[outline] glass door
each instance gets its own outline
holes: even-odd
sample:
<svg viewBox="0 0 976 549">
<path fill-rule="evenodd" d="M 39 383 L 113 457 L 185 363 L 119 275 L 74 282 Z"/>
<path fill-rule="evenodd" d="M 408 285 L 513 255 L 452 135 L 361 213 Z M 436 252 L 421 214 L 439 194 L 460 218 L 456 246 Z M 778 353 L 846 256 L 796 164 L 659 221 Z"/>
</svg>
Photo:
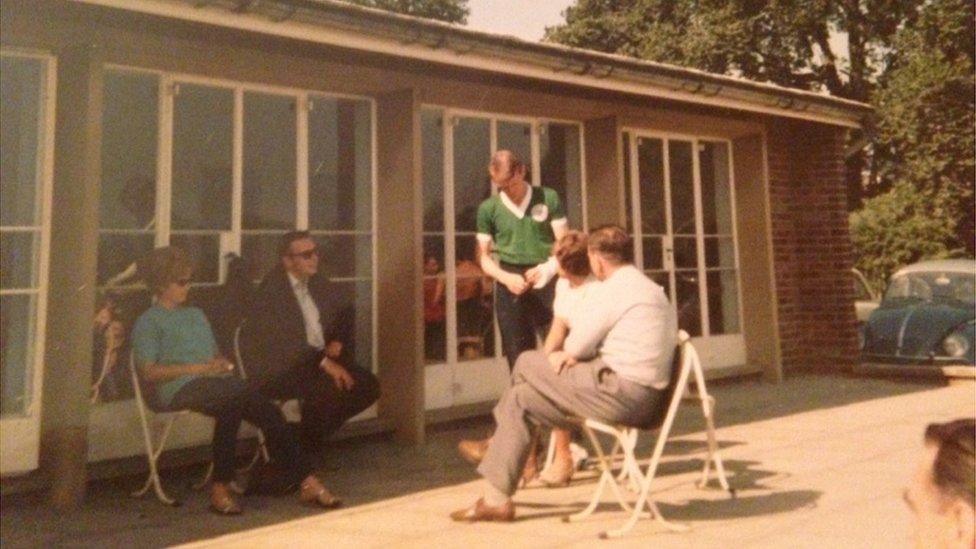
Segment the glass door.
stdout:
<svg viewBox="0 0 976 549">
<path fill-rule="evenodd" d="M 635 133 L 625 135 L 628 187 L 628 215 L 635 242 L 635 260 L 651 278 L 664 287 L 676 309 L 679 326 L 693 337 L 706 368 L 720 368 L 741 365 L 745 362 L 744 340 L 741 333 L 738 265 L 735 232 L 734 193 L 731 171 L 731 155 L 728 142 L 687 137 Z"/>
</svg>

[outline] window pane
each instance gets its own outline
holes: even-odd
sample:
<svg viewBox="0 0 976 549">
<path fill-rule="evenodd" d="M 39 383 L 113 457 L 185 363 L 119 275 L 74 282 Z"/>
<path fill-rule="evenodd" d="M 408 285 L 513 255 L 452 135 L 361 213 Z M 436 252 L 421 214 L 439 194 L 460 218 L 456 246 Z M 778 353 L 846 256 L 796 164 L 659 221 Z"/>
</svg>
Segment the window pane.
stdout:
<svg viewBox="0 0 976 549">
<path fill-rule="evenodd" d="M 36 288 L 38 284 L 36 269 L 38 259 L 39 233 L 31 230 L 30 232 L 0 232 L 0 253 L 2 268 L 0 268 L 0 288 L 7 289 L 23 289 Z"/>
<path fill-rule="evenodd" d="M 663 253 L 661 239 L 660 237 L 645 237 L 642 239 L 643 269 L 656 270 L 663 268 Z"/>
<path fill-rule="evenodd" d="M 220 268 L 221 256 L 219 235 L 205 234 L 179 234 L 173 233 L 170 240 L 171 245 L 183 248 L 191 259 L 194 266 L 193 283 L 220 283 Z"/>
<path fill-rule="evenodd" d="M 244 94 L 242 226 L 247 229 L 289 229 L 295 226 L 296 204 L 296 101 L 293 97 L 248 92 Z"/>
<path fill-rule="evenodd" d="M 541 184 L 557 191 L 564 205 L 570 226 L 576 228 L 582 228 L 583 218 L 583 207 L 580 140 L 579 127 L 575 125 L 552 123 L 545 126 L 540 138 L 541 174 Z"/>
<path fill-rule="evenodd" d="M 250 281 L 261 281 L 271 269 L 275 267 L 279 262 L 277 247 L 283 233 L 271 234 L 264 233 L 260 234 L 243 234 L 241 242 L 241 256 L 245 263 Z"/>
<path fill-rule="evenodd" d="M 439 232 L 444 230 L 444 179 L 443 172 L 444 154 L 443 131 L 443 111 L 439 110 L 425 109 L 421 113 L 422 151 L 423 159 L 422 170 L 423 185 L 424 219 L 423 230 Z"/>
<path fill-rule="evenodd" d="M 684 329 L 692 336 L 702 336 L 701 323 L 701 312 L 699 292 L 699 283 L 697 271 L 679 271 L 676 274 L 677 296 L 677 312 L 679 329 Z"/>
<path fill-rule="evenodd" d="M 457 254 L 456 271 L 457 319 L 458 360 L 462 361 L 494 356 L 494 332 L 492 299 L 493 283 L 475 262 L 473 252 L 476 245 L 475 236 L 461 236 L 456 238 L 456 250 Z"/>
<path fill-rule="evenodd" d="M 667 230 L 666 217 L 666 206 L 664 184 L 663 142 L 659 139 L 638 138 L 638 165 L 639 187 L 642 223 L 641 225 L 643 234 L 665 234 Z"/>
<path fill-rule="evenodd" d="M 709 326 L 711 335 L 739 333 L 738 295 L 736 277 L 736 271 L 732 270 L 723 270 L 707 272 L 709 319 Z"/>
<path fill-rule="evenodd" d="M 726 143 L 702 142 L 699 147 L 703 217 L 705 234 L 732 234 L 732 218 L 731 182 L 729 175 L 729 166 L 728 147 Z"/>
<path fill-rule="evenodd" d="M 676 268 L 697 268 L 698 264 L 697 253 L 697 239 L 694 237 L 673 237 L 674 247 L 674 260 Z"/>
<path fill-rule="evenodd" d="M 350 278 L 354 277 L 367 278 L 372 277 L 372 237 L 368 235 L 335 235 L 325 236 L 313 235 L 319 246 L 320 268 L 331 278 Z"/>
<path fill-rule="evenodd" d="M 231 90 L 179 83 L 174 103 L 173 130 L 172 229 L 210 229 L 229 230 L 231 226 L 233 135 L 233 120 L 234 98 Z"/>
<path fill-rule="evenodd" d="M 30 403 L 30 383 L 34 366 L 34 323 L 36 298 L 32 295 L 4 295 L 0 300 L 0 332 L 3 338 L 3 348 L 0 352 L 0 379 L 3 383 L 1 407 L 3 415 L 25 413 Z"/>
<path fill-rule="evenodd" d="M 531 132 L 532 128 L 531 124 L 519 122 L 512 122 L 498 121 L 496 129 L 497 133 L 497 150 L 501 150 L 505 149 L 513 151 L 521 160 L 526 167 L 526 181 L 531 183 L 534 178 L 531 172 L 532 165 L 531 142 Z M 487 157 L 482 162 L 486 167 L 488 162 Z"/>
<path fill-rule="evenodd" d="M 142 234 L 123 234 L 101 233 L 99 236 L 97 268 L 97 284 L 102 287 L 110 280 L 122 274 L 138 260 L 147 256 L 154 247 L 154 237 L 152 233 Z M 138 278 L 134 276 L 129 279 L 119 281 L 120 284 L 134 284 L 139 282 Z"/>
<path fill-rule="evenodd" d="M 476 213 L 481 201 L 491 195 L 491 185 L 487 170 L 491 154 L 490 145 L 490 122 L 484 119 L 468 118 L 460 118 L 454 128 L 454 181 L 456 232 L 474 232 L 476 228 Z"/>
<path fill-rule="evenodd" d="M 334 290 L 336 291 L 337 317 L 344 320 L 338 327 L 343 338 L 350 343 L 352 353 L 358 366 L 368 370 L 373 370 L 372 349 L 372 281 L 356 281 L 354 282 L 334 282 Z"/>
<path fill-rule="evenodd" d="M 4 56 L 0 60 L 0 147 L 0 226 L 32 226 L 39 223 L 38 214 L 39 207 L 37 173 L 38 164 L 39 130 L 42 120 L 41 89 L 44 63 L 38 60 Z"/>
<path fill-rule="evenodd" d="M 371 110 L 369 101 L 315 97 L 310 99 L 309 126 L 309 228 L 313 230 L 349 230 L 372 231 L 372 193 Z"/>
<path fill-rule="evenodd" d="M 684 141 L 669 141 L 669 163 L 673 229 L 674 234 L 696 234 L 694 195 L 692 179 L 693 175 L 693 167 L 691 147 L 691 143 Z"/>
<path fill-rule="evenodd" d="M 424 276 L 423 280 L 424 300 L 425 352 L 425 362 L 432 364 L 444 362 L 446 358 L 446 284 L 444 268 L 444 240 L 442 236 L 424 237 Z"/>
<path fill-rule="evenodd" d="M 101 157 L 102 179 L 99 197 L 100 205 L 99 226 L 103 229 L 151 229 L 154 223 L 156 206 L 156 180 L 158 133 L 158 78 L 153 75 L 115 71 L 107 71 L 105 75 L 102 148 Z"/>
<path fill-rule="evenodd" d="M 732 237 L 705 237 L 704 241 L 705 245 L 706 267 L 716 267 L 735 268 L 735 251 L 734 242 Z"/>
</svg>

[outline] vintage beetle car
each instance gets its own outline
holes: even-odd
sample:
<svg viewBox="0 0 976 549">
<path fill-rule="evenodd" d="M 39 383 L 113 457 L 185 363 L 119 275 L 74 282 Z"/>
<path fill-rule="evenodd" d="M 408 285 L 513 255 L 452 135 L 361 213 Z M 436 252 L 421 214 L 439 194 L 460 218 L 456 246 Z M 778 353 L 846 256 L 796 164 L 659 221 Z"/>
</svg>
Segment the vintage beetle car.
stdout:
<svg viewBox="0 0 976 549">
<path fill-rule="evenodd" d="M 949 365 L 956 364 L 974 365 L 974 328 L 976 314 L 976 260 L 939 260 L 921 262 L 902 268 L 891 277 L 880 305 L 870 316 L 864 329 L 862 355 L 865 360 L 888 363 Z"/>
</svg>

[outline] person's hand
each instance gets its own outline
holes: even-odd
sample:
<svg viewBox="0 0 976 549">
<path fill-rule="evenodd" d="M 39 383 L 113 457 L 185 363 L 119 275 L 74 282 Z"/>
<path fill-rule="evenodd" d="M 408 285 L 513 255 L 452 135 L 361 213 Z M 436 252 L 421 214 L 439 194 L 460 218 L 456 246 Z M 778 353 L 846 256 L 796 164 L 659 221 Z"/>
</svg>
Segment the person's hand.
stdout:
<svg viewBox="0 0 976 549">
<path fill-rule="evenodd" d="M 330 358 L 326 357 L 320 364 L 321 369 L 332 378 L 336 385 L 341 390 L 350 391 L 355 384 L 355 381 L 347 369 Z"/>
<path fill-rule="evenodd" d="M 520 295 L 526 292 L 530 286 L 529 284 L 523 276 L 513 273 L 506 273 L 506 276 L 501 281 L 512 294 L 516 295 Z"/>
<path fill-rule="evenodd" d="M 217 376 L 230 374 L 234 368 L 234 364 L 225 358 L 219 356 L 212 359 L 209 363 L 208 373 Z"/>
<path fill-rule="evenodd" d="M 541 270 L 542 265 L 538 265 L 531 268 L 525 272 L 524 277 L 529 286 L 533 286 L 542 278 L 543 274 Z"/>
<path fill-rule="evenodd" d="M 124 327 L 122 325 L 120 321 L 111 321 L 106 328 L 105 333 L 106 348 L 108 352 L 113 352 L 119 349 L 123 344 L 125 337 Z"/>
<path fill-rule="evenodd" d="M 343 347 L 342 342 L 335 340 L 328 342 L 325 348 L 325 355 L 330 358 L 335 359 L 339 358 L 342 352 Z"/>
<path fill-rule="evenodd" d="M 557 374 L 567 368 L 574 366 L 577 362 L 575 358 L 564 351 L 555 351 L 547 356 L 550 365 Z"/>
</svg>

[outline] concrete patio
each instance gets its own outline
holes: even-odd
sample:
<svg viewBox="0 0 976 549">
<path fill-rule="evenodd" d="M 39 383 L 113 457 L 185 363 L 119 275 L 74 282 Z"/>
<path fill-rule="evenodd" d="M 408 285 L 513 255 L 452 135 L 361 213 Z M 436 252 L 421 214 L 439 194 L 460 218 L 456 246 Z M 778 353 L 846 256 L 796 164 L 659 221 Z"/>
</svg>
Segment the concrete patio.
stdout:
<svg viewBox="0 0 976 549">
<path fill-rule="evenodd" d="M 40 506 L 35 495 L 4 498 L 2 521 L 4 546 L 155 546 L 188 543 L 197 547 L 325 546 L 330 547 L 579 547 L 596 545 L 678 547 L 907 547 L 910 519 L 900 494 L 917 457 L 925 424 L 974 414 L 976 399 L 972 382 L 949 386 L 838 376 L 795 376 L 779 386 L 746 379 L 711 387 L 717 401 L 718 434 L 730 481 L 739 493 L 734 500 L 721 490 L 698 490 L 694 485 L 704 448 L 699 409 L 689 405 L 679 411 L 678 434 L 668 444 L 654 494 L 665 517 L 691 526 L 690 533 L 668 533 L 650 521 L 641 521 L 627 539 L 600 542 L 598 532 L 621 525 L 626 516 L 609 499 L 589 521 L 565 525 L 560 517 L 582 507 L 594 488 L 593 473 L 581 475 L 566 489 L 527 489 L 517 494 L 518 520 L 513 524 L 455 524 L 446 517 L 450 511 L 470 504 L 477 495 L 477 476 L 452 450 L 458 438 L 483 434 L 488 420 L 464 422 L 435 431 L 424 448 L 401 448 L 381 437 L 340 442 L 327 459 L 330 483 L 348 501 L 347 509 L 320 514 L 299 507 L 289 498 L 247 498 L 247 513 L 239 519 L 220 519 L 204 512 L 205 496 L 183 490 L 184 507 L 167 508 L 152 500 L 129 500 L 125 493 L 139 482 L 133 477 L 95 484 L 85 508 L 63 515 Z M 170 472 L 167 485 L 183 486 L 200 468 Z M 647 455 L 651 437 L 644 437 L 642 455 Z"/>
</svg>

